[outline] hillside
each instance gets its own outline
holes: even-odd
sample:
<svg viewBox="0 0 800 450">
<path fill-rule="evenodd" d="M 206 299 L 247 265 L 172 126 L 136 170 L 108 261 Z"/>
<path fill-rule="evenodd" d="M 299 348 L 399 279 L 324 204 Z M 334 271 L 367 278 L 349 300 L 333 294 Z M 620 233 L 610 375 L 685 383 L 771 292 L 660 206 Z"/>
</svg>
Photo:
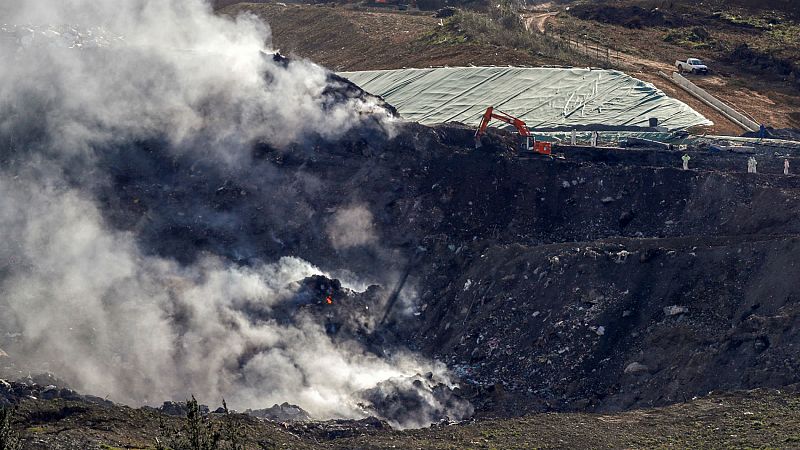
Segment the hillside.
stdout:
<svg viewBox="0 0 800 450">
<path fill-rule="evenodd" d="M 580 36 L 580 39 L 638 57 L 629 68 L 641 73 L 643 78 L 653 81 L 657 70 L 668 72 L 673 61 L 691 56 L 702 58 L 712 69 L 712 76 L 695 78 L 697 83 L 725 101 L 754 116 L 758 121 L 780 127 L 800 127 L 800 96 L 800 67 L 796 63 L 800 58 L 800 25 L 793 17 L 797 9 L 774 10 L 757 1 L 758 9 L 735 7 L 726 2 L 709 3 L 641 1 L 619 2 L 575 2 L 565 11 L 550 20 L 551 31 L 560 36 Z"/>
<path fill-rule="evenodd" d="M 295 450 L 398 449 L 445 450 L 559 448 L 695 448 L 700 447 L 729 448 L 796 447 L 800 440 L 800 397 L 793 393 L 771 391 L 754 391 L 728 394 L 716 394 L 664 408 L 634 411 L 622 414 L 540 414 L 520 419 L 481 421 L 419 430 L 393 431 L 378 421 L 334 421 L 309 425 L 265 422 L 237 414 L 230 416 L 215 415 L 212 421 L 221 427 L 230 426 L 239 433 L 239 444 L 246 448 L 290 448 Z M 164 442 L 163 425 L 180 428 L 186 420 L 149 411 L 78 402 L 26 400 L 11 420 L 27 442 L 24 449 L 39 450 L 153 448 L 158 437 Z M 85 424 L 93 424 L 88 430 Z"/>
<path fill-rule="evenodd" d="M 442 104 L 442 116 L 467 120 L 483 109 L 456 115 L 495 98 L 452 96 L 489 90 L 513 107 L 549 113 L 540 123 L 572 116 L 605 123 L 631 112 L 631 123 L 643 125 L 663 93 L 617 72 L 504 68 L 411 70 L 374 88 L 411 87 L 394 105 L 316 63 L 336 70 L 469 64 L 606 66 L 626 71 L 689 100 L 657 73 L 690 50 L 711 62 L 713 75 L 691 78 L 760 119 L 781 127 L 795 123 L 796 86 L 767 67 L 745 68 L 724 56 L 748 39 L 748 48 L 790 56 L 793 22 L 741 25 L 742 8 L 717 11 L 680 2 L 656 8 L 649 2 L 540 3 L 525 10 L 506 0 L 490 10 L 447 9 L 433 13 L 363 5 L 245 3 L 212 11 L 204 0 L 72 0 L 66 4 L 31 0 L 4 5 L 13 21 L 0 32 L 0 81 L 0 388 L 0 450 L 91 449 L 223 450 L 288 449 L 771 448 L 800 447 L 800 263 L 800 141 L 703 136 L 704 132 L 739 134 L 734 124 L 711 114 L 715 127 L 670 134 L 668 144 L 611 131 L 589 145 L 589 132 L 530 149 L 523 124 L 517 134 L 494 126 L 477 135 L 472 124 L 423 122 L 431 104 Z M 399 119 L 397 112 L 425 91 L 419 123 Z M 678 102 L 676 110 L 692 116 L 675 127 L 707 123 Z"/>
<path fill-rule="evenodd" d="M 429 13 L 410 13 L 378 8 L 366 9 L 355 9 L 351 6 L 290 4 L 283 6 L 275 4 L 255 4 L 243 3 L 220 10 L 225 14 L 233 16 L 243 12 L 252 12 L 269 23 L 272 30 L 273 45 L 283 53 L 294 54 L 314 60 L 334 70 L 368 70 L 389 68 L 494 64 L 499 65 L 509 64 L 530 65 L 541 63 L 556 63 L 556 60 L 536 57 L 521 49 L 467 42 L 452 43 L 445 37 L 437 39 L 435 32 L 439 29 L 439 21 Z"/>
<path fill-rule="evenodd" d="M 601 446 L 647 448 L 662 446 L 790 446 L 798 440 L 796 386 L 800 370 L 793 356 L 800 329 L 796 292 L 800 268 L 791 261 L 799 246 L 800 183 L 796 176 L 783 176 L 774 151 L 789 153 L 792 166 L 800 165 L 796 149 L 758 148 L 759 175 L 741 173 L 747 154 L 710 154 L 699 147 L 690 149 L 693 170 L 679 171 L 679 153 L 653 150 L 564 149 L 567 159 L 521 158 L 510 147 L 507 133 L 491 133 L 482 151 L 472 149 L 472 130 L 456 126 L 429 128 L 411 124 L 396 128 L 394 138 L 381 137 L 368 128 L 286 152 L 260 144 L 243 170 L 172 154 L 169 147 L 157 142 L 130 143 L 105 153 L 96 170 L 115 174 L 108 184 L 97 186 L 102 220 L 137 237 L 146 252 L 191 266 L 210 253 L 230 261 L 247 255 L 249 268 L 271 274 L 258 260 L 288 253 L 320 267 L 347 267 L 343 280 L 355 273 L 381 282 L 366 288 L 351 289 L 328 273 L 299 279 L 287 298 L 268 310 L 243 302 L 242 317 L 254 326 L 306 326 L 304 334 L 318 329 L 321 358 L 355 347 L 378 356 L 412 350 L 422 357 L 445 363 L 460 387 L 446 388 L 429 375 L 387 380 L 380 389 L 357 392 L 360 408 L 385 420 L 279 423 L 239 416 L 214 419 L 238 422 L 249 448 L 284 446 L 294 448 L 525 448 L 532 446 Z M 18 404 L 18 427 L 27 448 L 147 447 L 162 432 L 159 423 L 180 424 L 180 420 L 162 415 L 176 408 L 130 409 L 96 397 L 82 397 L 52 377 L 38 382 L 0 383 L 1 398 Z M 338 386 L 334 370 L 295 360 L 292 372 L 320 386 Z M 449 423 L 465 419 L 463 401 L 468 401 L 476 421 L 407 431 L 391 430 L 386 423 Z M 172 274 L 167 284 L 177 298 L 197 289 L 191 279 Z M 11 340 L 3 365 L 25 367 L 25 356 Z M 244 366 L 258 360 L 258 347 L 244 347 L 233 357 Z M 281 345 L 288 358 L 294 353 L 294 333 Z M 394 292 L 414 295 L 413 303 L 391 301 Z M 200 390 L 196 395 L 216 408 L 214 395 Z M 235 327 L 213 332 L 223 340 L 239 330 Z M 69 374 L 69 361 L 48 366 Z M 245 396 L 252 403 L 267 383 Z M 189 223 L 177 211 L 196 211 Z M 150 399 L 160 391 L 141 386 Z M 223 214 L 225 221 L 203 219 Z"/>
<path fill-rule="evenodd" d="M 690 35 L 694 25 L 667 29 L 665 23 L 652 27 L 630 28 L 621 23 L 616 24 L 590 19 L 581 19 L 565 10 L 566 6 L 549 3 L 537 6 L 534 15 L 543 15 L 546 33 L 523 29 L 505 30 L 496 23 L 487 22 L 484 15 L 467 11 L 450 18 L 436 19 L 428 13 L 395 11 L 384 8 L 365 9 L 350 5 L 254 4 L 243 3 L 222 9 L 223 14 L 235 15 L 245 11 L 252 12 L 270 23 L 274 45 L 283 51 L 310 58 L 334 70 L 366 70 L 411 67 L 485 65 L 544 65 L 595 66 L 617 68 L 653 84 L 704 114 L 717 125 L 707 130 L 713 133 L 738 135 L 743 131 L 724 117 L 658 75 L 659 71 L 670 72 L 674 60 L 692 55 L 706 58 L 715 70 L 710 78 L 697 80 L 700 85 L 760 121 L 776 128 L 799 127 L 800 93 L 778 72 L 751 70 L 729 62 L 725 54 L 701 48 L 678 39 L 667 42 L 666 36 L 677 33 Z M 708 8 L 704 18 L 715 37 L 731 39 L 725 44 L 730 50 L 743 41 L 751 42 L 754 29 L 732 24 L 728 18 L 713 18 L 713 8 Z M 603 47 L 603 52 L 583 49 L 588 41 Z M 786 37 L 791 40 L 777 47 L 797 48 L 794 38 Z M 610 61 L 605 58 L 605 47 L 610 47 Z M 725 32 L 717 33 L 714 27 L 721 27 Z M 741 12 L 728 8 L 729 14 Z"/>
</svg>

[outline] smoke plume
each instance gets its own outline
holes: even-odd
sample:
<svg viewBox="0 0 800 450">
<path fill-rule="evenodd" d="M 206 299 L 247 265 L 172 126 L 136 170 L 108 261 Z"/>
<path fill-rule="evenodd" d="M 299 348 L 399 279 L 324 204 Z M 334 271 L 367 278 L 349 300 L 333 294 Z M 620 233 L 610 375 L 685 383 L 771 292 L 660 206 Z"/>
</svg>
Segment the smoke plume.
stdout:
<svg viewBox="0 0 800 450">
<path fill-rule="evenodd" d="M 373 227 L 373 217 L 370 211 L 364 205 L 355 205 L 336 211 L 327 229 L 328 236 L 333 246 L 338 249 L 344 249 L 375 243 L 376 237 Z"/>
<path fill-rule="evenodd" d="M 362 413 L 349 395 L 392 377 L 412 374 L 428 366 L 407 355 L 388 361 L 369 355 L 354 344 L 334 344 L 319 323 L 302 319 L 297 323 L 282 326 L 268 316 L 272 306 L 291 299 L 300 280 L 323 272 L 303 260 L 289 257 L 255 267 L 235 267 L 211 256 L 189 267 L 139 253 L 132 235 L 108 230 L 94 204 L 75 191 L 65 190 L 44 179 L 0 178 L 0 222 L 6 238 L 0 250 L 6 274 L 2 287 L 9 300 L 2 327 L 25 337 L 14 349 L 19 359 L 44 368 L 78 384 L 80 388 L 132 404 L 154 403 L 198 392 L 214 400 L 224 397 L 239 408 L 258 408 L 291 399 L 318 417 L 353 417 Z M 262 321 L 252 319 L 254 309 L 264 312 Z"/>
<path fill-rule="evenodd" d="M 244 265 L 208 250 L 187 264 L 144 249 L 136 227 L 120 229 L 111 224 L 103 212 L 112 207 L 97 191 L 117 173 L 133 169 L 100 164 L 110 147 L 123 152 L 128 144 L 156 139 L 178 158 L 212 161 L 235 175 L 239 166 L 244 175 L 255 141 L 276 148 L 300 147 L 315 140 L 334 140 L 355 128 L 369 126 L 382 133 L 391 129 L 389 114 L 366 97 L 332 98 L 326 94 L 332 83 L 326 70 L 306 60 L 271 57 L 268 26 L 251 16 L 217 17 L 202 0 L 72 0 L 61 2 L 32 0 L 1 6 L 4 23 L 0 32 L 0 59 L 0 89 L 0 230 L 5 238 L 0 243 L 0 325 L 5 336 L 18 336 L 7 349 L 21 366 L 52 371 L 78 389 L 134 405 L 154 404 L 195 394 L 210 401 L 225 399 L 236 409 L 260 408 L 285 401 L 296 403 L 318 418 L 364 416 L 355 394 L 374 387 L 384 380 L 433 371 L 446 379 L 444 367 L 405 353 L 379 358 L 355 342 L 332 340 L 321 324 L 300 313 L 290 321 L 279 321 L 271 311 L 294 300 L 301 280 L 324 271 L 297 257 L 262 255 L 258 261 Z M 366 207 L 358 206 L 339 212 L 328 231 L 333 245 L 348 248 L 373 242 L 372 215 Z M 238 223 L 235 211 L 223 216 L 197 216 L 199 220 Z M 326 269 L 347 272 L 347 264 Z M 161 216 L 179 220 L 178 211 Z M 411 424 L 425 423 L 425 417 L 415 417 Z"/>
<path fill-rule="evenodd" d="M 304 59 L 294 59 L 284 65 L 271 59 L 269 27 L 248 14 L 232 19 L 215 16 L 202 0 L 67 1 L 31 0 L 8 7 L 0 53 L 7 63 L 0 70 L 0 107 L 5 113 L 2 127 L 32 128 L 32 120 L 50 148 L 56 146 L 60 153 L 84 150 L 93 144 L 166 135 L 176 148 L 188 151 L 214 144 L 222 149 L 215 155 L 224 161 L 236 160 L 249 143 L 258 138 L 278 147 L 295 142 L 312 133 L 325 137 L 337 137 L 362 121 L 363 112 L 374 112 L 374 106 L 357 100 L 332 105 L 324 99 L 328 71 Z"/>
</svg>

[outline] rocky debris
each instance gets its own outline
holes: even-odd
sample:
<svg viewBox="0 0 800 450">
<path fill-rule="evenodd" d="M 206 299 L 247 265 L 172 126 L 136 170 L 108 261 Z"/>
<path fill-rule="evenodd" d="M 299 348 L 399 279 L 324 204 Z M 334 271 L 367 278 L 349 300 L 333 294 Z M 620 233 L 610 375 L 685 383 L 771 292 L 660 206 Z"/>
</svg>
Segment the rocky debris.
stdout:
<svg viewBox="0 0 800 450">
<path fill-rule="evenodd" d="M 104 196 L 137 195 L 150 218 L 143 223 L 139 212 L 127 217 L 117 209 L 106 212 L 119 227 L 143 227 L 143 241 L 157 252 L 179 258 L 204 250 L 246 262 L 270 254 L 294 254 L 323 267 L 339 266 L 345 259 L 349 270 L 378 280 L 384 272 L 402 273 L 413 260 L 409 283 L 420 296 L 414 307 L 398 308 L 381 327 L 372 311 L 381 310 L 394 285 L 391 281 L 357 293 L 323 275 L 300 282 L 296 301 L 283 317 L 294 321 L 298 314 L 311 315 L 336 339 L 357 339 L 378 355 L 398 345 L 446 362 L 462 378 L 465 394 L 481 414 L 514 414 L 543 409 L 622 409 L 663 404 L 715 388 L 719 367 L 731 364 L 754 375 L 724 381 L 725 385 L 746 388 L 786 383 L 797 378 L 779 363 L 789 350 L 776 337 L 768 347 L 755 336 L 742 337 L 743 346 L 729 346 L 730 310 L 761 302 L 742 289 L 747 282 L 772 284 L 777 276 L 751 270 L 756 261 L 773 258 L 780 268 L 792 267 L 779 260 L 797 250 L 788 236 L 799 234 L 800 184 L 793 179 L 742 178 L 743 156 L 698 154 L 691 161 L 707 165 L 709 171 L 681 172 L 679 155 L 670 151 L 578 149 L 559 160 L 518 158 L 512 139 L 501 131 L 489 133 L 481 150 L 472 150 L 474 130 L 454 124 L 428 128 L 410 124 L 399 126 L 396 139 L 379 144 L 363 144 L 376 151 L 367 155 L 349 140 L 306 155 L 301 150 L 277 159 L 278 152 L 254 162 L 254 171 L 275 170 L 277 183 L 293 184 L 292 174 L 300 167 L 314 179 L 315 188 L 286 199 L 271 192 L 284 192 L 261 179 L 221 177 L 212 167 L 176 160 L 167 182 L 141 177 L 122 178 Z M 338 206 L 351 202 L 344 194 L 357 195 L 374 215 L 375 230 L 383 250 L 340 251 L 325 240 L 327 220 Z M 233 230 L 219 225 L 192 224 L 192 232 L 174 234 L 157 224 L 171 221 L 173 209 L 189 210 L 200 205 L 242 219 Z M 636 377 L 642 383 L 620 390 L 622 369 L 633 360 L 653 369 L 653 377 Z M 153 172 L 164 169 L 157 149 L 140 153 L 130 166 L 152 164 Z M 756 310 L 755 316 L 773 317 L 794 301 L 787 293 L 768 310 Z M 691 310 L 665 321 L 665 308 L 677 305 L 691 297 Z M 413 404 L 415 391 L 388 389 L 386 396 Z M 394 411 L 378 396 L 374 404 L 402 418 L 404 408 Z M 791 293 L 791 274 L 777 280 Z M 202 176 L 185 178 L 191 167 L 202 168 Z M 260 192 L 247 196 L 216 193 L 221 185 L 224 193 Z M 163 192 L 169 192 L 170 208 L 163 208 Z M 780 334 L 778 325 L 769 325 L 772 334 Z M 718 267 L 736 267 L 720 275 Z M 771 357 L 755 359 L 756 351 Z M 687 361 L 702 361 L 700 368 Z"/>
<path fill-rule="evenodd" d="M 279 320 L 314 319 L 335 339 L 355 339 L 378 357 L 409 349 L 445 363 L 461 378 L 464 395 L 485 415 L 516 415 L 544 409 L 616 410 L 670 403 L 713 390 L 787 385 L 799 381 L 794 347 L 800 328 L 789 320 L 797 310 L 798 270 L 792 263 L 799 249 L 800 180 L 795 177 L 742 175 L 746 155 L 694 151 L 691 161 L 702 169 L 681 172 L 678 152 L 654 150 L 569 149 L 564 159 L 519 157 L 514 137 L 505 131 L 488 132 L 481 150 L 474 150 L 473 129 L 459 125 L 425 126 L 399 123 L 394 137 L 375 136 L 368 130 L 356 130 L 335 143 L 316 138 L 282 151 L 254 145 L 251 165 L 238 172 L 170 150 L 160 141 L 139 142 L 98 153 L 97 171 L 109 174 L 109 182 L 93 185 L 107 224 L 121 230 L 135 230 L 142 250 L 187 264 L 208 253 L 242 266 L 293 254 L 327 270 L 345 268 L 376 285 L 358 293 L 329 276 L 314 276 L 298 284 L 296 295 L 265 316 Z M 399 423 L 413 420 L 413 411 L 431 396 L 437 403 L 428 414 L 433 420 L 458 417 L 445 408 L 457 396 L 435 382 L 423 379 L 388 383 L 363 395 L 365 408 Z M 357 199 L 374 217 L 375 247 L 341 250 L 328 241 L 326 230 L 331 216 Z M 653 375 L 621 379 L 632 360 L 648 367 Z M 404 298 L 383 323 L 385 303 L 395 290 Z M 691 299 L 691 314 L 684 311 L 668 321 L 670 308 Z M 766 170 L 771 149 L 756 148 Z M 253 320 L 263 319 L 264 309 L 252 308 Z"/>
<path fill-rule="evenodd" d="M 638 362 L 632 362 L 625 367 L 624 372 L 626 374 L 633 374 L 645 372 L 649 371 L 648 367 Z"/>
<path fill-rule="evenodd" d="M 69 388 L 61 387 L 52 384 L 48 385 L 42 385 L 31 382 L 29 379 L 17 381 L 0 380 L 0 405 L 10 405 L 17 404 L 26 399 L 34 399 L 51 400 L 60 399 L 72 401 L 83 401 L 89 403 L 108 406 L 113 405 L 113 402 L 90 395 L 82 395 Z"/>
<path fill-rule="evenodd" d="M 339 340 L 355 339 L 369 345 L 384 338 L 376 329 L 377 314 L 381 314 L 387 292 L 378 285 L 368 286 L 362 293 L 343 287 L 341 281 L 321 275 L 315 275 L 300 281 L 292 299 L 273 306 L 267 316 L 281 323 L 295 323 L 309 317 L 324 325 L 326 332 L 332 337 Z M 254 317 L 259 315 L 254 311 Z"/>
<path fill-rule="evenodd" d="M 672 306 L 668 306 L 663 308 L 665 316 L 674 316 L 684 314 L 689 312 L 688 308 L 683 306 L 673 305 Z"/>
<path fill-rule="evenodd" d="M 385 141 L 354 132 L 339 143 L 325 143 L 287 153 L 271 150 L 258 154 L 249 173 L 233 178 L 212 165 L 172 156 L 156 145 L 116 154 L 106 162 L 114 167 L 136 167 L 136 172 L 124 171 L 99 195 L 118 207 L 103 211 L 110 223 L 122 229 L 137 228 L 143 246 L 155 253 L 186 262 L 205 251 L 245 264 L 275 255 L 293 254 L 324 268 L 345 266 L 352 272 L 381 284 L 356 293 L 329 277 L 312 277 L 300 283 L 295 300 L 276 316 L 289 321 L 304 315 L 319 321 L 334 339 L 355 339 L 379 356 L 398 348 L 411 349 L 443 361 L 463 379 L 463 389 L 480 414 L 514 414 L 549 409 L 615 410 L 664 404 L 722 386 L 746 388 L 790 383 L 798 376 L 783 365 L 795 328 L 783 332 L 775 320 L 781 307 L 791 307 L 794 275 L 786 256 L 798 251 L 790 237 L 799 234 L 800 183 L 793 178 L 741 177 L 746 155 L 694 153 L 692 161 L 709 170 L 681 171 L 679 153 L 659 150 L 571 149 L 564 159 L 518 158 L 513 137 L 501 131 L 487 133 L 481 150 L 474 150 L 473 129 L 459 125 L 423 126 L 399 123 L 395 137 Z M 356 196 L 373 215 L 379 249 L 339 250 L 326 240 L 326 223 L 338 207 L 349 205 Z M 742 333 L 739 347 L 728 343 L 733 311 L 747 310 L 764 296 L 744 289 L 745 284 L 772 285 L 777 281 L 785 294 L 752 314 L 764 318 L 770 345 Z M 375 317 L 394 288 L 396 277 L 384 282 L 386 273 L 401 274 L 410 267 L 406 292 L 415 292 L 419 299 L 395 311 L 382 326 Z M 420 399 L 415 390 L 390 387 L 373 399 L 375 408 L 403 419 L 405 406 L 393 411 L 385 397 L 412 405 Z M 634 360 L 652 369 L 654 376 L 636 378 L 638 384 L 621 389 L 622 368 Z M 176 229 L 174 210 L 191 211 L 204 218 L 225 213 L 226 221 L 196 220 Z M 691 297 L 691 311 L 664 321 L 666 307 L 676 306 Z M 284 186 L 296 186 L 298 169 L 313 187 L 288 194 Z M 752 270 L 767 259 L 788 272 Z M 733 368 L 751 375 L 728 380 Z M 718 377 L 721 367 L 732 369 Z"/>
<path fill-rule="evenodd" d="M 287 402 L 280 404 L 281 405 L 276 404 L 269 408 L 254 410 L 246 410 L 245 414 L 262 419 L 278 422 L 305 421 L 311 420 L 310 415 L 303 409 L 296 405 L 292 405 Z"/>
<path fill-rule="evenodd" d="M 28 376 L 17 380 L 19 382 L 24 383 L 30 385 L 51 386 L 55 386 L 65 388 L 69 387 L 65 381 L 60 379 L 55 374 L 48 372 L 33 375 L 29 374 Z"/>
<path fill-rule="evenodd" d="M 621 229 L 626 227 L 635 219 L 636 215 L 636 213 L 632 211 L 623 211 L 620 215 L 618 222 Z"/>
<path fill-rule="evenodd" d="M 413 377 L 395 378 L 379 383 L 376 387 L 363 391 L 359 395 L 363 400 L 362 406 L 368 411 L 385 419 L 395 426 L 402 428 L 415 428 L 432 423 L 456 421 L 460 421 L 471 416 L 474 412 L 472 406 L 462 397 L 458 388 L 453 388 L 443 383 L 431 372 L 423 376 L 418 375 Z"/>
<path fill-rule="evenodd" d="M 188 411 L 186 402 L 165 401 L 160 407 L 156 408 L 150 408 L 161 413 L 172 416 L 178 416 L 183 417 L 187 415 Z M 206 405 L 198 405 L 201 414 L 206 415 L 210 413 L 210 408 Z"/>
<path fill-rule="evenodd" d="M 358 420 L 347 420 L 343 419 L 317 422 L 290 422 L 282 424 L 285 428 L 294 433 L 312 436 L 322 439 L 336 439 L 362 435 L 378 431 L 391 430 L 391 426 L 385 421 L 372 417 Z"/>
<path fill-rule="evenodd" d="M 349 101 L 353 99 L 359 99 L 365 104 L 369 104 L 374 105 L 375 110 L 371 111 L 363 111 L 366 113 L 374 113 L 378 110 L 380 110 L 390 117 L 399 118 L 400 116 L 396 108 L 387 102 L 382 97 L 367 92 L 351 81 L 330 71 L 327 76 L 328 85 L 321 95 L 327 98 L 326 103 L 331 105 Z"/>
<path fill-rule="evenodd" d="M 458 9 L 454 7 L 450 6 L 446 6 L 448 7 L 441 8 L 436 11 L 433 16 L 433 17 L 438 18 L 446 18 L 451 17 L 457 13 Z"/>
<path fill-rule="evenodd" d="M 330 279 L 321 275 L 315 275 L 302 280 L 295 296 L 297 302 L 306 303 L 322 303 L 331 304 L 335 301 L 345 297 L 350 294 L 343 289 L 340 281 L 336 279 Z"/>
</svg>

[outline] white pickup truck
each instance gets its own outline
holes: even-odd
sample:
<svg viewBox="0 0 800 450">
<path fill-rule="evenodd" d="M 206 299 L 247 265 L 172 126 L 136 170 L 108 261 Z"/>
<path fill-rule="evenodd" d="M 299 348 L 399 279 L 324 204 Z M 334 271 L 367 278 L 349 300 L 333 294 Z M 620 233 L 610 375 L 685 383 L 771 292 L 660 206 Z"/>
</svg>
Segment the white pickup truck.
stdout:
<svg viewBox="0 0 800 450">
<path fill-rule="evenodd" d="M 695 58 L 690 58 L 685 61 L 676 61 L 676 66 L 679 72 L 688 72 L 694 74 L 708 74 L 709 71 L 707 66 L 699 59 Z"/>
</svg>

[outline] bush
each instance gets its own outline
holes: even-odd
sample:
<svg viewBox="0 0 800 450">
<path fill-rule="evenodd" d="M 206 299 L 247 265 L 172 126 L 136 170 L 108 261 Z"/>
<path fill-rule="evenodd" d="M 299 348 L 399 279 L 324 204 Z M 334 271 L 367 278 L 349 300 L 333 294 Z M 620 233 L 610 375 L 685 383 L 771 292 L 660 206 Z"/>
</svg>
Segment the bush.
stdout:
<svg viewBox="0 0 800 450">
<path fill-rule="evenodd" d="M 245 450 L 241 441 L 241 430 L 232 420 L 227 420 L 221 432 L 209 417 L 202 415 L 199 405 L 194 396 L 186 402 L 187 414 L 183 426 L 179 429 L 168 426 L 162 422 L 161 427 L 161 437 L 156 439 L 156 450 Z M 230 414 L 226 404 L 223 399 L 224 413 L 228 419 Z"/>
<path fill-rule="evenodd" d="M 21 448 L 20 442 L 17 435 L 13 430 L 11 424 L 11 418 L 13 415 L 13 410 L 9 408 L 4 407 L 0 409 L 0 450 L 17 450 Z"/>
</svg>

